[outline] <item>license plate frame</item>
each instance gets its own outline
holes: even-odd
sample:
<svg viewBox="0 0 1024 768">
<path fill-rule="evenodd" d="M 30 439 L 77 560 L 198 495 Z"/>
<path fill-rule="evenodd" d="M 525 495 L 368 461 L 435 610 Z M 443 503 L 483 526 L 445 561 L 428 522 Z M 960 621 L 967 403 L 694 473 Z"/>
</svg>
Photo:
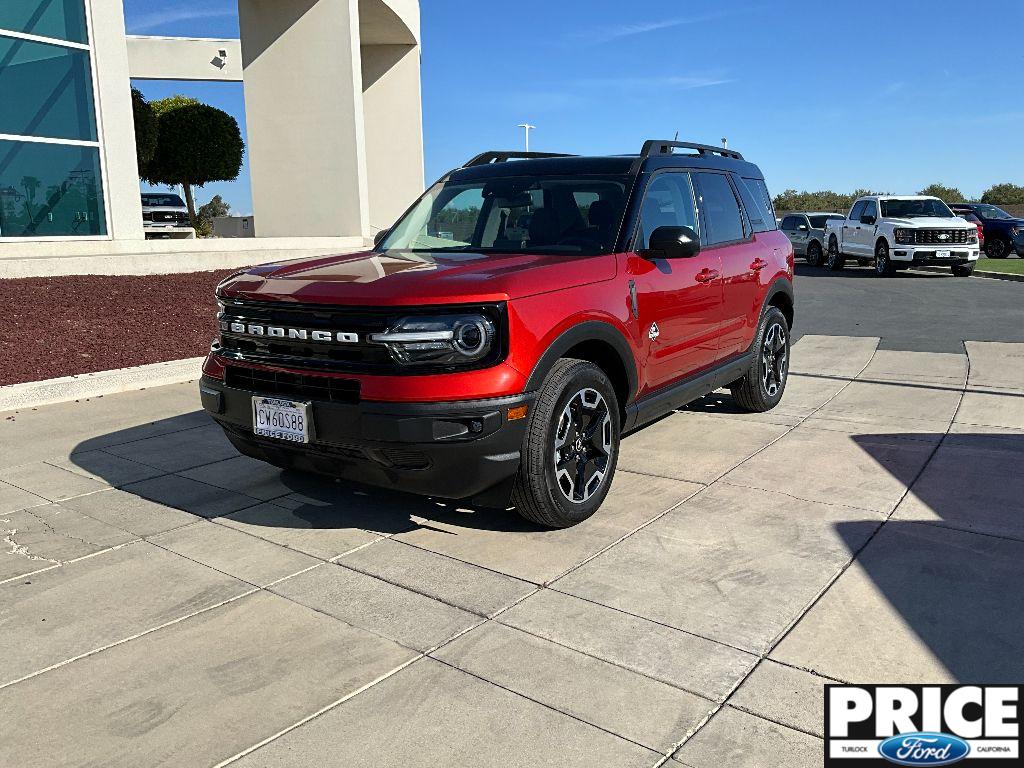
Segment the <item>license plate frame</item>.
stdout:
<svg viewBox="0 0 1024 768">
<path fill-rule="evenodd" d="M 948 259 L 952 258 L 952 250 L 936 250 L 935 257 L 939 259 Z"/>
<path fill-rule="evenodd" d="M 306 402 L 254 395 L 252 399 L 252 422 L 254 435 L 295 444 L 308 444 L 310 440 L 310 403 Z"/>
</svg>

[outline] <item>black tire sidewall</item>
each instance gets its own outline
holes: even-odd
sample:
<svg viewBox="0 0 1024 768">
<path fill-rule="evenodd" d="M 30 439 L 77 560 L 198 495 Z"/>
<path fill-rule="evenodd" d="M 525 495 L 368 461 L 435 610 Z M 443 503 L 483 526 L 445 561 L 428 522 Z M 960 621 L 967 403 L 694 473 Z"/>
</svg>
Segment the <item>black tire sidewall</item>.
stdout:
<svg viewBox="0 0 1024 768">
<path fill-rule="evenodd" d="M 543 484 L 543 498 L 537 499 L 541 504 L 555 508 L 559 517 L 569 525 L 584 521 L 593 515 L 604 501 L 610 489 L 617 465 L 620 443 L 621 422 L 617 397 L 610 381 L 601 369 L 589 363 L 579 365 L 573 375 L 557 384 L 561 388 L 552 411 L 537 416 L 546 420 L 539 441 L 528 441 L 524 449 L 527 454 L 525 464 L 529 471 L 536 472 L 539 468 Z M 553 460 L 554 440 L 559 418 L 569 400 L 586 387 L 594 389 L 602 395 L 608 407 L 612 422 L 612 449 L 605 477 L 600 488 L 592 497 L 581 503 L 570 502 L 564 495 L 558 485 Z M 534 484 L 535 492 L 540 489 Z"/>
<path fill-rule="evenodd" d="M 789 374 L 791 347 L 790 329 L 782 312 L 773 306 L 764 315 L 758 335 L 758 339 L 755 351 L 756 355 L 752 367 L 756 375 L 756 385 L 766 410 L 769 410 L 777 406 L 784 396 Z M 762 382 L 763 368 L 762 354 L 764 346 L 770 327 L 776 324 L 780 325 L 784 334 L 786 342 L 786 371 L 779 390 L 774 397 L 770 397 L 765 390 Z"/>
<path fill-rule="evenodd" d="M 822 253 L 821 246 L 815 241 L 808 246 L 806 257 L 806 261 L 810 266 L 817 267 L 822 263 Z"/>
<path fill-rule="evenodd" d="M 892 274 L 892 264 L 888 246 L 883 240 L 876 244 L 875 253 L 875 271 L 878 276 L 886 276 Z"/>
</svg>

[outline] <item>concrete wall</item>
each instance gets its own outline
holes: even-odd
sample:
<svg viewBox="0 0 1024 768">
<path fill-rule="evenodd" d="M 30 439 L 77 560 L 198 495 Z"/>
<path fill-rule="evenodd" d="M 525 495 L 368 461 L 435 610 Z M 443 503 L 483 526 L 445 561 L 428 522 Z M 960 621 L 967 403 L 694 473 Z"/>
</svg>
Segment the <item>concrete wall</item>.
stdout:
<svg viewBox="0 0 1024 768">
<path fill-rule="evenodd" d="M 122 240 L 144 240 L 138 170 L 135 148 L 134 122 L 129 82 L 129 70 L 122 3 L 109 0 L 88 0 L 92 19 L 92 38 L 97 76 L 97 118 L 101 133 L 101 150 L 104 166 L 104 181 L 110 224 L 110 237 Z"/>
<path fill-rule="evenodd" d="M 239 40 L 127 36 L 127 46 L 130 76 L 135 79 L 224 81 L 237 82 L 242 80 L 241 46 Z"/>
</svg>

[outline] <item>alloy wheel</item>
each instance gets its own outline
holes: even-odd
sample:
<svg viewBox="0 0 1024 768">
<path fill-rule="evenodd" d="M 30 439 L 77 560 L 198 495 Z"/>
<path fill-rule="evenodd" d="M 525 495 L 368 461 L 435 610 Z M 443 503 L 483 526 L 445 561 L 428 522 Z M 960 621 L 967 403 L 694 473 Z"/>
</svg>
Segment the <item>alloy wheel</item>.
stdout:
<svg viewBox="0 0 1024 768">
<path fill-rule="evenodd" d="M 554 438 L 553 457 L 556 481 L 563 496 L 569 501 L 577 504 L 587 501 L 601 488 L 607 473 L 612 453 L 612 421 L 605 398 L 595 389 L 587 388 L 575 393 L 566 404 L 559 418 Z"/>
<path fill-rule="evenodd" d="M 889 271 L 889 258 L 888 247 L 884 244 L 880 243 L 876 249 L 875 270 L 878 275 L 886 275 Z"/>
<path fill-rule="evenodd" d="M 786 331 L 780 323 L 773 323 L 768 329 L 765 335 L 762 350 L 762 386 L 765 394 L 770 398 L 774 398 L 784 386 L 788 368 L 788 354 L 786 340 Z"/>
</svg>

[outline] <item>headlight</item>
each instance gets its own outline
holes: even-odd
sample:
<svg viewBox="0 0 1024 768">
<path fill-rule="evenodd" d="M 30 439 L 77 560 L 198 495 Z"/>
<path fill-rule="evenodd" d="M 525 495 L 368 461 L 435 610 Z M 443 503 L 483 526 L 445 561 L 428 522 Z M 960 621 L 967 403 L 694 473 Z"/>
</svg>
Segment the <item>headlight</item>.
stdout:
<svg viewBox="0 0 1024 768">
<path fill-rule="evenodd" d="M 902 228 L 896 228 L 894 231 L 894 237 L 897 243 L 907 244 L 911 244 L 915 242 L 915 230 Z"/>
<path fill-rule="evenodd" d="M 411 316 L 400 319 L 387 332 L 369 335 L 370 341 L 384 344 L 395 361 L 404 365 L 459 366 L 480 362 L 493 352 L 497 343 L 497 329 L 494 320 L 482 313 L 457 314 L 453 313 L 428 316 Z"/>
<path fill-rule="evenodd" d="M 969 231 L 967 238 L 969 244 L 977 244 L 979 241 L 979 237 L 977 227 L 973 231 Z"/>
</svg>

